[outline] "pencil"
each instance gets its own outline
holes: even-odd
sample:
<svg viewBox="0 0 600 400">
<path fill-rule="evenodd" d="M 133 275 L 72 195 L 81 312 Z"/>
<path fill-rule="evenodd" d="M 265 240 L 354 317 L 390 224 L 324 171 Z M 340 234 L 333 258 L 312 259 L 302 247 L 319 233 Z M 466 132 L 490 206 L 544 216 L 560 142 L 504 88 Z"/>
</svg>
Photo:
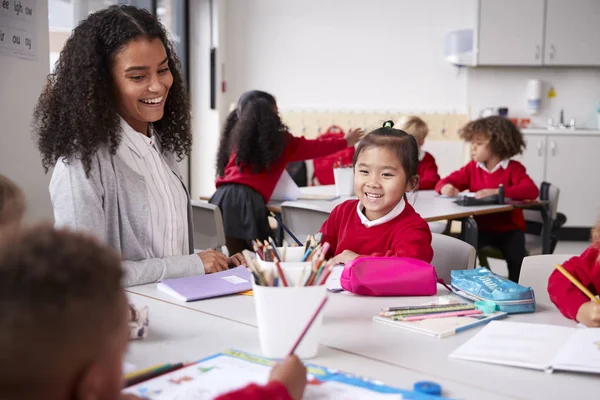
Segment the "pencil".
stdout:
<svg viewBox="0 0 600 400">
<path fill-rule="evenodd" d="M 282 282 L 283 286 L 288 287 L 288 284 L 283 271 L 280 264 L 278 259 L 276 257 L 275 262 L 275 263 L 278 273 L 278 274 Z"/>
<path fill-rule="evenodd" d="M 562 274 L 586 295 L 590 298 L 590 300 L 596 303 L 600 303 L 600 300 L 595 296 L 584 286 L 573 276 L 565 269 L 560 265 L 557 264 L 556 267 Z"/>
<path fill-rule="evenodd" d="M 296 341 L 288 354 L 289 356 L 293 355 L 297 348 L 299 346 L 305 335 L 312 325 L 323 308 L 328 299 L 328 297 L 324 297 L 320 304 L 314 313 L 306 326 Z"/>
<path fill-rule="evenodd" d="M 125 388 L 157 377 L 184 367 L 184 363 L 178 363 L 176 364 L 167 364 L 163 365 L 158 368 L 154 369 L 143 374 L 139 374 L 126 381 Z"/>
<path fill-rule="evenodd" d="M 298 239 L 289 229 L 283 222 L 281 217 L 278 215 L 271 212 L 271 216 L 277 220 L 277 221 L 281 226 L 290 236 L 300 247 L 302 244 Z"/>
</svg>

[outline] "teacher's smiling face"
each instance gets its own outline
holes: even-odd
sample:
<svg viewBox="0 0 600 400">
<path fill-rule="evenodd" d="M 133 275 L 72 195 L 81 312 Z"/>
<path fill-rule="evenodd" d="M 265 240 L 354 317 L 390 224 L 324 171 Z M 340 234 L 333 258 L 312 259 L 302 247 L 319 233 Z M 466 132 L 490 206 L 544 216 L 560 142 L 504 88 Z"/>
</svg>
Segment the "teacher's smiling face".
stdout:
<svg viewBox="0 0 600 400">
<path fill-rule="evenodd" d="M 160 39 L 152 39 L 140 38 L 126 44 L 115 56 L 112 69 L 112 73 L 118 113 L 130 126 L 140 133 L 147 134 L 148 123 L 158 121 L 163 117 L 166 100 L 173 81 L 173 77 L 170 70 L 166 51 Z"/>
</svg>

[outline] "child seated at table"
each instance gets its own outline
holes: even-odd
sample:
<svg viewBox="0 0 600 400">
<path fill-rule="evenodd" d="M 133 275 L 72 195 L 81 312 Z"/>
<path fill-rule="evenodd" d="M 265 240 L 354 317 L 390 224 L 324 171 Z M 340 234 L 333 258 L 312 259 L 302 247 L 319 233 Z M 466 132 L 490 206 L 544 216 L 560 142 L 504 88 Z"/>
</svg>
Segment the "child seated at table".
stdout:
<svg viewBox="0 0 600 400">
<path fill-rule="evenodd" d="M 354 192 L 359 200 L 348 200 L 334 208 L 329 217 L 320 230 L 323 236 L 322 241 L 330 243 L 335 263 L 346 263 L 363 255 L 410 257 L 430 262 L 433 256 L 431 244 L 432 236 L 428 225 L 407 201 L 405 193 L 417 188 L 419 180 L 417 173 L 418 163 L 418 146 L 414 137 L 401 130 L 393 129 L 393 121 L 387 121 L 384 126 L 368 134 L 358 145 L 353 159 L 354 177 Z"/>
<path fill-rule="evenodd" d="M 0 175 L 0 228 L 20 224 L 25 211 L 26 206 L 25 195 L 19 186 L 7 177 L 3 175 Z"/>
<path fill-rule="evenodd" d="M 402 130 L 415 137 L 419 150 L 419 163 L 417 172 L 419 176 L 419 185 L 418 189 L 423 190 L 432 190 L 440 179 L 435 159 L 431 154 L 423 150 L 423 146 L 426 138 L 429 132 L 427 124 L 420 118 L 416 116 L 411 116 L 403 123 Z"/>
<path fill-rule="evenodd" d="M 500 116 L 491 116 L 466 123 L 461 132 L 461 137 L 470 143 L 472 161 L 459 170 L 438 182 L 435 189 L 439 193 L 449 196 L 457 196 L 460 191 L 468 190 L 475 193 L 476 199 L 499 194 L 499 186 L 503 184 L 505 196 L 514 200 L 535 200 L 538 195 L 538 188 L 527 174 L 524 166 L 519 161 L 509 159 L 521 153 L 526 146 L 522 134 L 512 122 Z M 478 247 L 495 246 L 501 250 L 507 263 L 510 281 L 518 282 L 522 262 L 525 255 L 525 222 L 522 210 L 516 208 L 508 213 L 497 213 L 474 217 L 478 226 Z"/>
<path fill-rule="evenodd" d="M 1 399 L 12 400 L 47 399 L 51 400 L 88 399 L 118 399 L 123 386 L 122 368 L 129 335 L 127 298 L 121 285 L 123 274 L 119 255 L 93 238 L 65 230 L 56 230 L 47 224 L 28 228 L 15 227 L 0 232 L 0 371 Z M 243 389 L 224 395 L 220 399 L 301 399 L 306 383 L 306 369 L 296 357 L 291 357 L 273 369 L 269 382 L 266 386 L 250 385 Z M 132 400 L 136 397 L 123 396 Z"/>
<path fill-rule="evenodd" d="M 600 327 L 600 303 L 592 301 L 578 288 L 572 283 L 559 271 L 555 270 L 550 276 L 548 284 L 548 291 L 551 300 L 557 307 L 565 317 L 575 320 L 589 327 Z M 561 265 L 595 296 L 600 295 L 600 219 L 592 231 L 592 245 L 585 250 L 580 256 L 573 257 Z"/>
</svg>

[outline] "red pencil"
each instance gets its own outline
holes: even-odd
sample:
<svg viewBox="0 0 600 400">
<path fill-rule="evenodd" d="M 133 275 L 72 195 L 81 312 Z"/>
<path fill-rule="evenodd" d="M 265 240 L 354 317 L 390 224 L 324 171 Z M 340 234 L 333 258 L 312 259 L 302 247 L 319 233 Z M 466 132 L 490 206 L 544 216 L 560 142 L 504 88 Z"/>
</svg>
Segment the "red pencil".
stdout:
<svg viewBox="0 0 600 400">
<path fill-rule="evenodd" d="M 282 282 L 285 287 L 288 287 L 288 284 L 281 266 L 277 257 L 275 257 L 275 264 L 278 271 L 278 274 L 281 279 Z"/>
<path fill-rule="evenodd" d="M 293 355 L 297 348 L 299 346 L 305 335 L 312 325 L 319 314 L 323 308 L 329 297 L 325 297 L 320 304 L 316 310 L 303 331 L 294 344 L 288 355 L 289 356 Z"/>
</svg>

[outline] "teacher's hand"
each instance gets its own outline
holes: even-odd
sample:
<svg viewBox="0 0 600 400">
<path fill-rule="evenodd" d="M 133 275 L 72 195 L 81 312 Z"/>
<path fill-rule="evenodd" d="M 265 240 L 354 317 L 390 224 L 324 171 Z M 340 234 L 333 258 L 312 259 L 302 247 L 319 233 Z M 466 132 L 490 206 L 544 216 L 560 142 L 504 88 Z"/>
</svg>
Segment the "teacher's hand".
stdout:
<svg viewBox="0 0 600 400">
<path fill-rule="evenodd" d="M 237 253 L 228 258 L 228 264 L 233 266 L 236 267 L 247 264 L 244 257 L 241 253 Z"/>
<path fill-rule="evenodd" d="M 205 272 L 206 274 L 227 270 L 229 265 L 227 257 L 221 253 L 213 249 L 210 249 L 197 253 L 201 259 L 204 265 Z"/>
</svg>

